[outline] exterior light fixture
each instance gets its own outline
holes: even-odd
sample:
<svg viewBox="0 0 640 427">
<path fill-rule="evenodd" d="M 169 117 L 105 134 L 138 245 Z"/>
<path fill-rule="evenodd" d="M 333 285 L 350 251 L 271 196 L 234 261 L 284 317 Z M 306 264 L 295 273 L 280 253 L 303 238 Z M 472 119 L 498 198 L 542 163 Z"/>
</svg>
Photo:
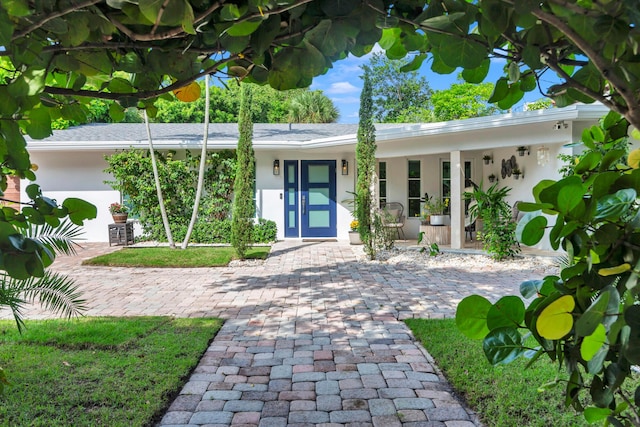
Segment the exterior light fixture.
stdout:
<svg viewBox="0 0 640 427">
<path fill-rule="evenodd" d="M 563 121 L 565 120 L 559 120 L 561 121 L 557 121 L 554 125 L 554 130 L 559 130 L 566 129 L 568 126 L 568 124 Z"/>
<path fill-rule="evenodd" d="M 344 175 L 348 175 L 348 161 L 343 159 L 341 163 L 341 174 Z"/>
<path fill-rule="evenodd" d="M 278 159 L 275 159 L 273 163 L 273 175 L 279 175 L 280 173 L 280 163 Z"/>
<path fill-rule="evenodd" d="M 549 163 L 549 148 L 544 146 L 542 146 L 537 149 L 537 161 L 538 165 L 543 166 L 544 166 Z"/>
</svg>

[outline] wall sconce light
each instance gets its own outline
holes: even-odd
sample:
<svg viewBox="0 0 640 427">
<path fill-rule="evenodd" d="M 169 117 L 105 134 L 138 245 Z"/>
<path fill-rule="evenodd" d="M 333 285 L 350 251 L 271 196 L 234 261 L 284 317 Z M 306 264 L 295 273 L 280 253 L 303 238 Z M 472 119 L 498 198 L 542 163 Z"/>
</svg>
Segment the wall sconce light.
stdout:
<svg viewBox="0 0 640 427">
<path fill-rule="evenodd" d="M 525 146 L 520 146 L 515 150 L 517 151 L 519 156 L 524 156 L 525 152 L 526 152 L 528 156 L 530 153 L 529 148 Z"/>
<path fill-rule="evenodd" d="M 341 171 L 342 175 L 348 175 L 348 161 L 343 159 L 341 163 Z"/>
<path fill-rule="evenodd" d="M 278 159 L 275 159 L 273 163 L 273 175 L 279 175 L 280 173 L 280 163 Z"/>
<path fill-rule="evenodd" d="M 537 161 L 538 165 L 543 166 L 544 166 L 549 163 L 549 148 L 544 146 L 542 146 L 537 149 Z"/>
<path fill-rule="evenodd" d="M 554 125 L 554 130 L 559 130 L 566 129 L 568 126 L 568 124 L 563 121 L 565 120 L 559 120 L 561 121 L 557 121 Z"/>
</svg>

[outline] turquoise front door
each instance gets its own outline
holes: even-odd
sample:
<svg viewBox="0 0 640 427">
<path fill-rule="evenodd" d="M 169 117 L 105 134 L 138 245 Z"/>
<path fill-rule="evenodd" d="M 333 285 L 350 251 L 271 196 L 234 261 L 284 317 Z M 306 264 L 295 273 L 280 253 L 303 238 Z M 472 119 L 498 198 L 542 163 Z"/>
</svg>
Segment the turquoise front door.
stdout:
<svg viewBox="0 0 640 427">
<path fill-rule="evenodd" d="M 298 161 L 285 161 L 285 237 L 336 237 L 336 160 L 320 160 L 306 161 L 299 162 L 300 167 L 298 172 Z"/>
</svg>

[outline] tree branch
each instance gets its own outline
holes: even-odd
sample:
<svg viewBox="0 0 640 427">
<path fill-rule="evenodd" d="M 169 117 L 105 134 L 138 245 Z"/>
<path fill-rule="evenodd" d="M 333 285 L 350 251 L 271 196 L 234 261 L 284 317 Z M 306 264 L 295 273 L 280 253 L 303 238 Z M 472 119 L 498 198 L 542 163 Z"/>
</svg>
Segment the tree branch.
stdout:
<svg viewBox="0 0 640 427">
<path fill-rule="evenodd" d="M 138 99 L 147 99 L 156 97 L 180 88 L 202 77 L 207 74 L 216 74 L 222 66 L 228 62 L 234 61 L 239 58 L 241 54 L 236 54 L 222 60 L 218 61 L 210 67 L 186 79 L 177 81 L 165 87 L 156 90 L 130 93 L 124 93 L 102 92 L 92 90 L 82 89 L 77 91 L 72 89 L 49 86 L 44 87 L 44 92 L 53 95 L 71 96 L 90 97 L 109 100 L 118 100 L 124 97 L 134 97 Z"/>
<path fill-rule="evenodd" d="M 592 98 L 602 103 L 609 108 L 623 115 L 627 114 L 625 110 L 621 111 L 621 106 L 613 102 L 606 96 L 599 92 L 596 92 L 584 86 L 579 84 L 568 75 L 558 64 L 556 60 L 549 55 L 542 53 L 547 59 L 546 64 L 555 72 L 559 74 L 561 78 L 565 80 L 565 85 L 579 91 Z"/>
<path fill-rule="evenodd" d="M 553 26 L 562 32 L 568 39 L 572 41 L 577 48 L 581 50 L 584 55 L 588 57 L 594 66 L 624 100 L 627 106 L 625 111 L 621 112 L 622 106 L 619 106 L 616 111 L 626 116 L 628 110 L 636 101 L 624 80 L 618 77 L 598 51 L 585 40 L 567 24 L 555 15 L 545 12 L 540 9 L 534 9 L 531 14 L 541 20 Z M 592 97 L 590 93 L 583 92 Z"/>
<path fill-rule="evenodd" d="M 161 6 L 157 16 L 154 24 L 150 32 L 151 35 L 155 34 L 155 32 L 160 24 L 163 15 L 170 0 L 164 0 L 164 2 Z"/>
<path fill-rule="evenodd" d="M 96 4 L 102 0 L 87 0 L 85 2 L 73 5 L 68 8 L 47 15 L 40 21 L 36 22 L 22 30 L 18 32 L 13 35 L 11 40 L 12 42 L 19 38 L 23 37 L 39 28 L 46 23 L 56 18 L 63 16 L 67 14 Z"/>
</svg>

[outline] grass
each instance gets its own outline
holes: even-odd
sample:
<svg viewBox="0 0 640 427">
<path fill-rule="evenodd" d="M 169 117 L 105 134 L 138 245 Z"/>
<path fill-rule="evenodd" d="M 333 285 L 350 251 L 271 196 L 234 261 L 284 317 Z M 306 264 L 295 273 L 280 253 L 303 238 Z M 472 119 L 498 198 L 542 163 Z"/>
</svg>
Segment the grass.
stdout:
<svg viewBox="0 0 640 427">
<path fill-rule="evenodd" d="M 487 360 L 482 349 L 482 341 L 469 339 L 459 332 L 453 319 L 438 320 L 410 319 L 405 322 L 433 357 L 458 394 L 462 396 L 473 410 L 477 412 L 484 424 L 490 426 L 579 426 L 588 425 L 582 415 L 564 406 L 564 383 L 542 393 L 537 391 L 539 386 L 555 380 L 558 366 L 541 359 L 530 368 L 525 369 L 527 360 L 519 359 L 507 365 L 492 367 Z"/>
<path fill-rule="evenodd" d="M 184 250 L 165 247 L 139 248 L 125 248 L 111 253 L 98 256 L 84 261 L 82 265 L 103 266 L 144 267 L 169 267 L 173 268 L 186 267 L 190 268 L 199 267 L 215 267 L 226 266 L 235 256 L 234 248 L 228 247 L 191 246 Z M 246 259 L 265 259 L 270 251 L 270 247 L 255 247 L 247 250 Z"/>
<path fill-rule="evenodd" d="M 141 317 L 137 318 L 84 318 L 72 321 L 54 320 L 25 322 L 28 330 L 20 337 L 13 321 L 0 321 L 0 365 L 4 368 L 11 384 L 0 398 L 0 426 L 150 426 L 159 421 L 173 397 L 177 394 L 222 324 L 220 319 L 175 319 L 163 317 Z"/>
</svg>

